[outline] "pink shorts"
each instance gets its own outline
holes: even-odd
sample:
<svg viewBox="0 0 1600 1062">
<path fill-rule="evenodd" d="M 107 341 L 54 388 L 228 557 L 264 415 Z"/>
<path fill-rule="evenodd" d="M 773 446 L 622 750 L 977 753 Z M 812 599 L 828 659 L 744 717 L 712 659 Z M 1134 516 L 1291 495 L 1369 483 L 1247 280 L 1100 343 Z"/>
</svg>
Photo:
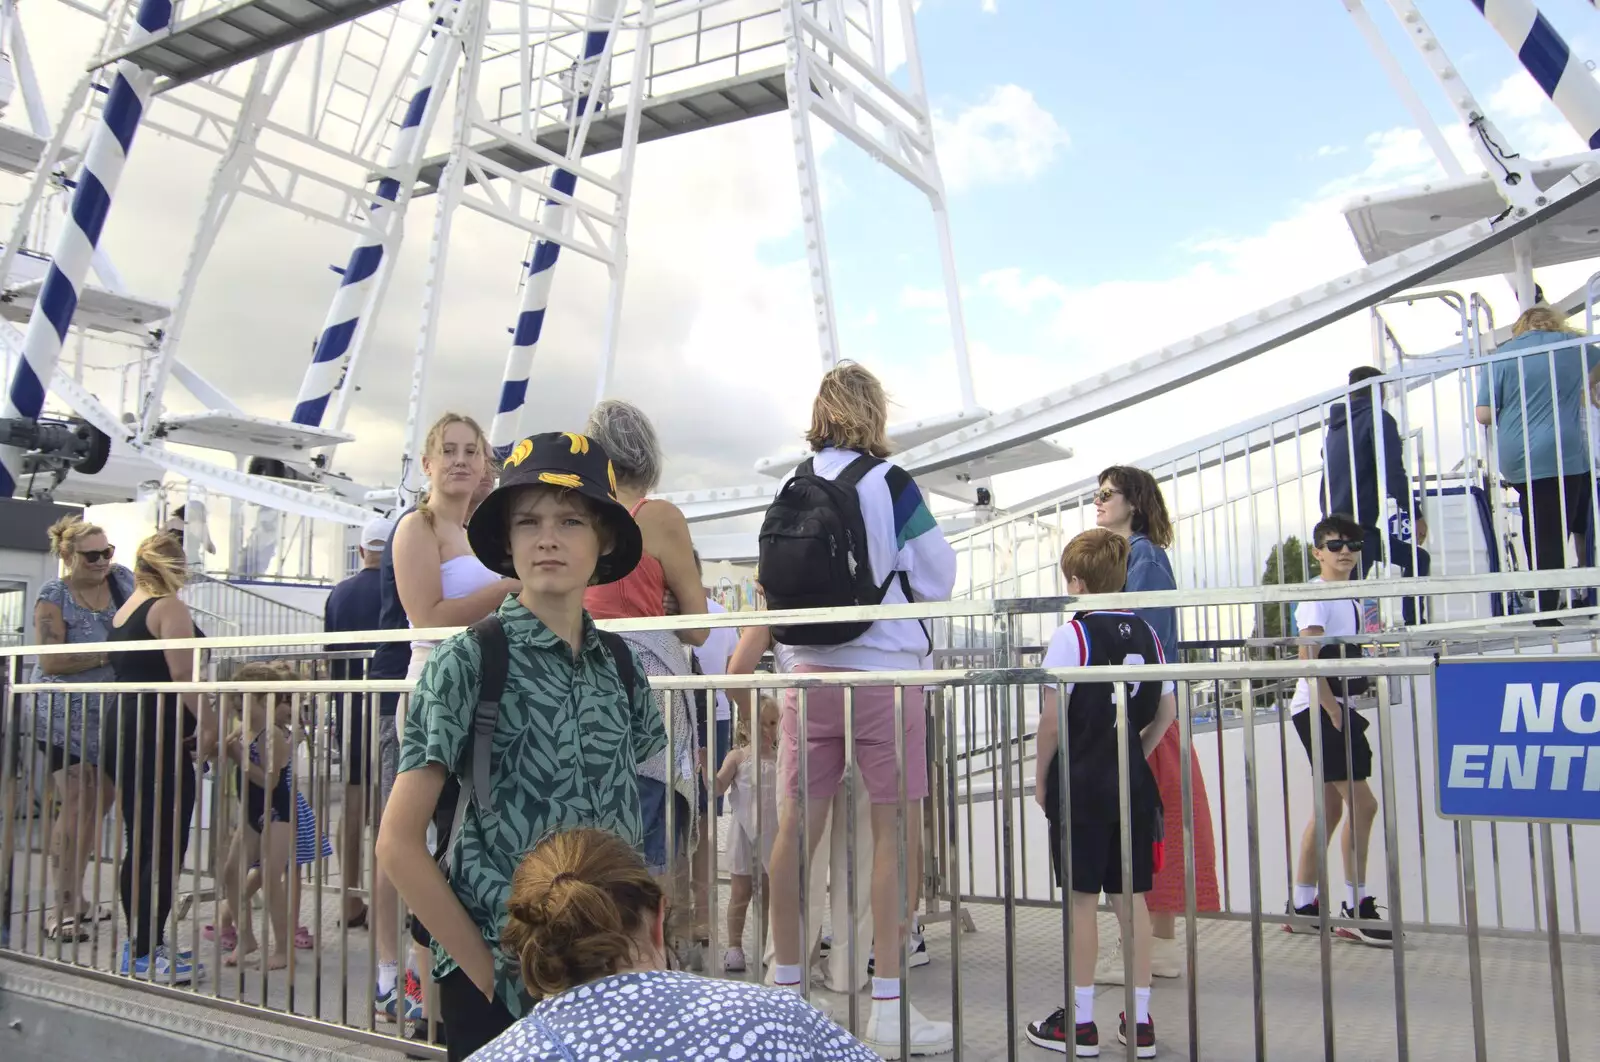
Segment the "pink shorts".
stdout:
<svg viewBox="0 0 1600 1062">
<path fill-rule="evenodd" d="M 871 804 L 894 804 L 899 800 L 899 776 L 896 769 L 895 686 L 857 686 L 853 697 L 854 753 Z M 830 800 L 838 791 L 845 769 L 844 688 L 810 689 L 807 698 L 806 740 L 807 800 Z M 926 712 L 921 687 L 905 687 L 903 697 L 905 780 L 907 801 L 918 801 L 929 795 L 926 743 Z M 780 791 L 795 799 L 800 796 L 799 776 L 800 744 L 799 689 L 786 690 L 782 704 L 779 767 Z M 802 665 L 793 670 L 798 673 L 815 673 L 844 670 Z"/>
</svg>

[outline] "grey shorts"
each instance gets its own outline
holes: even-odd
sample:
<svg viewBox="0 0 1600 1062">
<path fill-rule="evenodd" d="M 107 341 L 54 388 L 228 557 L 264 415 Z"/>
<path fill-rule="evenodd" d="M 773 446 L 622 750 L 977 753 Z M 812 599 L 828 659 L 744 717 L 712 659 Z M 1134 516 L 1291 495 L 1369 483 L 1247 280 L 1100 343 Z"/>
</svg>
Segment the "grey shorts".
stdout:
<svg viewBox="0 0 1600 1062">
<path fill-rule="evenodd" d="M 375 824 L 381 821 L 382 811 L 388 800 L 394 786 L 396 777 L 399 751 L 399 738 L 395 731 L 394 716 L 380 716 L 378 730 L 379 772 L 380 790 L 378 804 L 374 817 Z"/>
</svg>

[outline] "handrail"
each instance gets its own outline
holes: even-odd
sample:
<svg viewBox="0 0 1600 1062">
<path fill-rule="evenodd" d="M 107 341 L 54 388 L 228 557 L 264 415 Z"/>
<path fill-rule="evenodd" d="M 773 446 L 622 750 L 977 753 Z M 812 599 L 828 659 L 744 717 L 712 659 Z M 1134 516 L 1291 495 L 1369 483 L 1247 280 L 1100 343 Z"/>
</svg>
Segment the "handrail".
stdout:
<svg viewBox="0 0 1600 1062">
<path fill-rule="evenodd" d="M 1301 583 L 1071 596 L 1051 596 L 979 599 L 826 609 L 803 609 L 641 618 L 598 622 L 601 629 L 624 632 L 913 619 L 978 619 L 1099 609 L 1134 609 L 1160 607 L 1194 608 L 1231 604 L 1287 604 L 1301 601 L 1405 597 L 1585 588 L 1593 583 L 1592 569 L 1542 570 L 1342 583 Z M 322 632 L 197 639 L 172 639 L 102 644 L 103 652 L 185 649 L 197 650 L 326 645 L 333 642 L 355 645 L 417 640 L 442 640 L 462 631 L 465 626 L 361 632 Z M 0 648 L 0 658 L 81 653 L 81 645 L 61 644 Z M 1286 639 L 1284 644 L 1301 644 L 1305 639 Z M 737 688 L 729 676 L 728 688 Z"/>
</svg>

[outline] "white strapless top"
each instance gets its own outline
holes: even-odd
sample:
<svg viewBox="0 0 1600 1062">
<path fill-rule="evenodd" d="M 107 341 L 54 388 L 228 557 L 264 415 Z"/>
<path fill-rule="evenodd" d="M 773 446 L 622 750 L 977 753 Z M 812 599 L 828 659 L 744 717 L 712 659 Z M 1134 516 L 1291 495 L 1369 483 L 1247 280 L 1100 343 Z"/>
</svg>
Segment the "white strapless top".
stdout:
<svg viewBox="0 0 1600 1062">
<path fill-rule="evenodd" d="M 465 553 L 441 564 L 441 585 L 444 599 L 456 599 L 468 596 L 499 581 L 503 577 L 489 569 L 474 555 Z M 435 641 L 416 640 L 411 643 L 413 650 L 423 649 L 422 658 L 426 660 L 426 653 L 439 643 Z"/>
</svg>

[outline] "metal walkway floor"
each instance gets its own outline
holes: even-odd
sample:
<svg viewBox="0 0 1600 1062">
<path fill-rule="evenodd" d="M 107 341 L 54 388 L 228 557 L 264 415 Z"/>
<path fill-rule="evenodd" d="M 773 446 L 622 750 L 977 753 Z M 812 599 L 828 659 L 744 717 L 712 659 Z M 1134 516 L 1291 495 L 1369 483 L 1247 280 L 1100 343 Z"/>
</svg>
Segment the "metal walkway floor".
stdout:
<svg viewBox="0 0 1600 1062">
<path fill-rule="evenodd" d="M 1485 938 L 1483 954 L 1489 1057 L 1498 1062 L 1556 1059 L 1547 949 L 1539 942 Z M 1465 941 L 1462 937 L 1412 932 L 1405 950 L 1410 1059 L 1452 1061 L 1472 1057 L 1472 1027 Z M 1232 921 L 1202 921 L 1199 928 L 1199 1058 L 1228 1060 L 1254 1057 L 1249 925 Z M 1317 941 L 1314 937 L 1290 936 L 1272 922 L 1265 924 L 1264 1006 L 1267 1056 L 1277 1062 L 1324 1059 Z M 1392 957 L 1389 951 L 1336 942 L 1333 955 L 1336 1049 L 1340 1058 L 1397 1059 Z M 968 906 L 976 930 L 961 937 L 962 1058 L 979 1062 L 1008 1058 L 1004 926 L 1000 908 Z M 318 965 L 310 952 L 295 953 L 294 1013 L 367 1027 L 369 933 L 350 931 L 350 969 L 341 968 L 337 954 L 336 895 L 324 894 L 320 934 L 327 951 Z M 1050 910 L 1020 909 L 1015 934 L 1016 1058 L 1053 1057 L 1027 1042 L 1022 1028 L 1063 1003 L 1059 916 Z M 1563 949 L 1572 1049 L 1574 1059 L 1591 1058 L 1600 1037 L 1600 1010 L 1588 1004 L 1600 995 L 1600 946 L 1567 944 Z M 199 992 L 281 1011 L 288 1009 L 287 978 L 275 973 L 264 996 L 259 970 L 218 970 L 212 945 L 203 942 L 200 956 L 208 969 Z M 950 1017 L 951 973 L 948 922 L 931 921 L 926 931 L 931 963 L 911 975 L 910 996 L 930 1017 Z M 1157 980 L 1152 1007 L 1163 1058 L 1188 1057 L 1187 1002 L 1183 980 Z M 1096 1001 L 1105 1057 L 1116 1058 L 1116 1018 L 1122 1007 L 1121 989 L 1102 987 Z M 97 955 L 88 944 L 79 944 L 78 962 L 109 969 L 112 921 L 100 923 Z M 179 924 L 182 947 L 192 946 L 196 922 L 211 921 L 211 905 L 198 903 Z M 841 996 L 819 991 L 841 1022 L 847 1021 L 848 1001 Z M 314 927 L 314 896 L 307 895 L 304 908 L 307 927 Z M 1115 932 L 1113 919 L 1101 915 L 1102 941 Z M 151 1011 L 170 1009 L 164 1000 L 151 999 Z M 100 895 L 114 897 L 108 873 Z M 37 953 L 36 937 L 26 947 Z"/>
</svg>

